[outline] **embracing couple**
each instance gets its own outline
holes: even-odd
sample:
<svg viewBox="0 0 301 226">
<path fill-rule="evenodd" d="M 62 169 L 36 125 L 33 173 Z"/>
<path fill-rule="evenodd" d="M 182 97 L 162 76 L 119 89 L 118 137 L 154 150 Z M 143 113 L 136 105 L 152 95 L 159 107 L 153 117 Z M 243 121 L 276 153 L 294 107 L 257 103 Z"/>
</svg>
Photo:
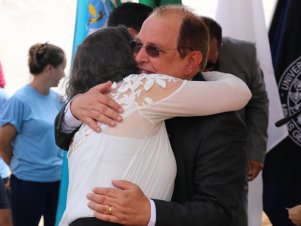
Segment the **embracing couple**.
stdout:
<svg viewBox="0 0 301 226">
<path fill-rule="evenodd" d="M 199 73 L 205 66 L 208 53 L 208 30 L 201 18 L 182 6 L 164 6 L 155 9 L 144 22 L 137 36 L 133 38 L 124 27 L 104 28 L 88 36 L 78 49 L 67 89 L 68 98 L 72 99 L 60 113 L 56 120 L 55 132 L 57 144 L 64 149 L 69 149 L 68 156 L 70 176 L 66 209 L 60 225 L 140 225 L 175 226 L 179 225 L 226 226 L 238 226 L 236 215 L 240 206 L 246 173 L 246 154 L 244 150 L 247 137 L 246 127 L 234 111 L 243 108 L 251 98 L 251 94 L 245 83 L 233 75 L 215 72 Z"/>
</svg>

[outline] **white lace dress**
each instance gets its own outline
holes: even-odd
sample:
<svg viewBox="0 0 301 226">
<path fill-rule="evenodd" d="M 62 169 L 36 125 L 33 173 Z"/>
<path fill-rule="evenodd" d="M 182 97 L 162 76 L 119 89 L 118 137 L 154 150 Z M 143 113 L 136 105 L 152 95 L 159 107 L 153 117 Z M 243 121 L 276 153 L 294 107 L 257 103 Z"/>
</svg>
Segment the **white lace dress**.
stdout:
<svg viewBox="0 0 301 226">
<path fill-rule="evenodd" d="M 219 80 L 202 82 L 187 81 L 164 75 L 152 74 L 129 75 L 109 94 L 124 107 L 123 121 L 113 128 L 103 125 L 101 134 L 91 130 L 87 125 L 83 125 L 75 135 L 68 154 L 69 172 L 69 184 L 67 202 L 67 206 L 60 225 L 67 225 L 76 219 L 82 217 L 93 217 L 93 212 L 87 206 L 87 194 L 95 187 L 112 187 L 111 179 L 121 179 L 130 181 L 138 184 L 146 195 L 151 198 L 167 200 L 171 199 L 177 167 L 175 159 L 167 136 L 164 120 L 170 118 L 178 116 L 193 116 L 214 114 L 220 112 L 237 110 L 243 107 L 248 101 L 251 95 L 246 85 L 239 79 L 231 75 L 214 72 L 205 73 L 206 80 Z"/>
</svg>

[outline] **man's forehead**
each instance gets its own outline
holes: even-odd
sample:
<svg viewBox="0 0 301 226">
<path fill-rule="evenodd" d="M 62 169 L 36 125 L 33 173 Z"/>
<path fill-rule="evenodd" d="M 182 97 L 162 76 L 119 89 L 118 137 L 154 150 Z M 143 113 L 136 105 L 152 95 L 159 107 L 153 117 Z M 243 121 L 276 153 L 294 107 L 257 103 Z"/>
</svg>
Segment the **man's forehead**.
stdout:
<svg viewBox="0 0 301 226">
<path fill-rule="evenodd" d="M 179 29 L 180 25 L 173 20 L 176 18 L 169 18 L 172 20 L 167 20 L 165 15 L 153 15 L 146 19 L 147 20 L 143 23 L 142 27 L 137 36 L 137 38 L 144 41 L 155 40 L 160 41 L 160 39 L 164 39 L 169 38 L 171 42 L 173 39 L 177 39 L 179 33 Z M 148 39 L 146 40 L 143 39 Z"/>
</svg>

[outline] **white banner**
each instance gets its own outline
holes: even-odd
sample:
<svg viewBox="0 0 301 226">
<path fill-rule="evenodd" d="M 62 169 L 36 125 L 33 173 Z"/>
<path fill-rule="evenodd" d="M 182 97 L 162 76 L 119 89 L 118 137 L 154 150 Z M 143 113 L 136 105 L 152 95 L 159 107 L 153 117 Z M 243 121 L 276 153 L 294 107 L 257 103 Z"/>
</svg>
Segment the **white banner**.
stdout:
<svg viewBox="0 0 301 226">
<path fill-rule="evenodd" d="M 268 138 L 267 151 L 271 150 L 274 147 L 288 135 L 288 132 L 286 126 L 278 127 L 275 126 L 275 122 L 284 117 L 284 116 L 280 101 L 279 94 L 273 68 L 267 30 L 264 17 L 263 5 L 261 0 L 220 0 L 218 4 L 215 20 L 222 26 L 223 32 L 223 36 L 229 36 L 235 38 L 252 42 L 256 44 L 257 54 L 259 62 L 264 74 L 264 78 L 269 99 L 269 117 Z"/>
<path fill-rule="evenodd" d="M 223 32 L 223 36 L 229 36 L 238 39 L 249 41 L 256 44 L 257 55 L 260 66 L 264 74 L 264 78 L 269 99 L 269 117 L 268 138 L 267 151 L 271 150 L 274 147 L 288 135 L 288 132 L 286 126 L 278 127 L 275 126 L 275 122 L 284 117 L 283 111 L 281 106 L 278 89 L 273 68 L 267 29 L 265 21 L 262 0 L 219 0 L 215 20 L 222 26 Z M 248 226 L 261 226 L 262 222 L 262 178 L 260 174 L 253 182 L 249 183 L 248 204 Z"/>
</svg>

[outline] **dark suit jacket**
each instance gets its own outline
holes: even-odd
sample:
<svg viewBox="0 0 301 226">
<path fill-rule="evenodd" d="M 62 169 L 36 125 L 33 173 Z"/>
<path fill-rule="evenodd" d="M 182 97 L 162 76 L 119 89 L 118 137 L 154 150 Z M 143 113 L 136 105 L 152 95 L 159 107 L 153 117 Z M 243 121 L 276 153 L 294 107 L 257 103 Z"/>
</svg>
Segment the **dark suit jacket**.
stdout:
<svg viewBox="0 0 301 226">
<path fill-rule="evenodd" d="M 170 136 L 170 140 L 177 162 L 177 174 L 172 202 L 168 202 L 160 200 L 155 200 L 157 215 L 156 226 L 163 226 L 233 226 L 237 226 L 236 217 L 240 204 L 246 172 L 246 156 L 243 148 L 246 144 L 246 127 L 236 112 L 229 112 L 210 116 L 183 118 L 176 118 L 166 121 L 167 129 Z"/>
<path fill-rule="evenodd" d="M 246 172 L 246 156 L 243 148 L 246 144 L 246 129 L 245 125 L 235 112 L 229 112 L 216 115 L 203 117 L 176 118 L 166 121 L 172 147 L 177 161 L 177 174 L 172 202 L 168 202 L 160 200 L 155 200 L 157 215 L 156 226 L 163 226 L 236 226 L 235 217 L 239 208 Z M 60 132 L 60 126 L 63 109 L 56 119 L 55 131 L 57 144 L 62 148 L 67 149 L 73 135 L 67 135 Z M 197 75 L 195 80 L 202 80 L 201 76 Z"/>
<path fill-rule="evenodd" d="M 57 146 L 67 151 L 68 151 L 70 145 L 74 135 L 77 131 L 79 128 L 79 127 L 71 133 L 65 133 L 61 131 L 62 121 L 64 116 L 64 112 L 67 104 L 65 105 L 64 105 L 56 117 L 55 120 L 54 125 L 55 123 L 55 132 L 54 130 L 55 136 L 55 141 Z"/>
<path fill-rule="evenodd" d="M 252 94 L 252 98 L 244 109 L 239 112 L 246 124 L 248 129 L 248 141 L 246 149 L 248 160 L 256 160 L 262 162 L 264 161 L 267 145 L 268 112 L 268 98 L 262 72 L 257 61 L 256 53 L 256 49 L 253 43 L 242 41 L 227 37 L 223 37 L 223 44 L 220 50 L 218 71 L 230 73 L 242 79 L 248 86 Z"/>
</svg>

